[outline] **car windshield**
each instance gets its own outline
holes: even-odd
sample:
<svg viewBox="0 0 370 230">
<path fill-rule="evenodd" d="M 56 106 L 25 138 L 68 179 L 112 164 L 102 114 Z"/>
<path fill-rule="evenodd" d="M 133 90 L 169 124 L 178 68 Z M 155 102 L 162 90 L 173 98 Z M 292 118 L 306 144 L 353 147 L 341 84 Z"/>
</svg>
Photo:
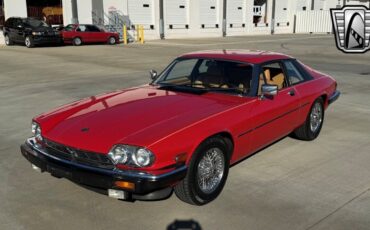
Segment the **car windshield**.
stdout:
<svg viewBox="0 0 370 230">
<path fill-rule="evenodd" d="M 248 94 L 250 90 L 252 78 L 253 67 L 250 63 L 245 63 L 221 60 L 207 59 L 178 59 L 173 62 L 158 78 L 154 83 L 165 89 L 172 89 L 176 90 L 185 88 L 189 89 L 218 92 L 237 94 Z"/>
<path fill-rule="evenodd" d="M 25 19 L 22 21 L 27 25 L 33 27 L 49 27 L 49 25 L 43 21 L 35 19 L 29 18 Z"/>
</svg>

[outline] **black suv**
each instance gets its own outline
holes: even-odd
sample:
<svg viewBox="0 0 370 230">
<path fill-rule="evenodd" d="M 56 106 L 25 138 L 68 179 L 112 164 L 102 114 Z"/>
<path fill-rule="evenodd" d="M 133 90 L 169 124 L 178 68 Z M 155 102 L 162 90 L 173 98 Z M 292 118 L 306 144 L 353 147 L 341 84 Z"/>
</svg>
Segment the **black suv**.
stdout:
<svg viewBox="0 0 370 230">
<path fill-rule="evenodd" d="M 7 19 L 4 25 L 3 31 L 6 45 L 12 45 L 15 43 L 21 43 L 25 44 L 29 48 L 30 48 L 36 45 L 43 44 L 62 44 L 62 38 L 60 32 L 55 30 L 43 21 L 32 18 L 26 18 L 12 17 Z"/>
</svg>

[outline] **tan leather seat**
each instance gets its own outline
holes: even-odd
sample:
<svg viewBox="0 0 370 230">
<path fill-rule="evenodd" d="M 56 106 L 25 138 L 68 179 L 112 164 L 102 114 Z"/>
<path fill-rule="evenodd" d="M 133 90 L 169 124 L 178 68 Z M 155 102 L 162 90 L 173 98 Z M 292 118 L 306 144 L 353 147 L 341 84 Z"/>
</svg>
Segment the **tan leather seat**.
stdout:
<svg viewBox="0 0 370 230">
<path fill-rule="evenodd" d="M 266 79 L 267 84 L 276 85 L 278 86 L 278 89 L 282 89 L 284 84 L 284 77 L 283 73 L 280 73 L 272 77 L 271 78 L 271 73 L 269 69 L 265 69 L 264 72 Z"/>
<path fill-rule="evenodd" d="M 273 84 L 278 86 L 278 89 L 282 89 L 284 84 L 284 75 L 281 73 L 279 74 L 275 76 L 274 76 L 272 80 Z"/>
</svg>

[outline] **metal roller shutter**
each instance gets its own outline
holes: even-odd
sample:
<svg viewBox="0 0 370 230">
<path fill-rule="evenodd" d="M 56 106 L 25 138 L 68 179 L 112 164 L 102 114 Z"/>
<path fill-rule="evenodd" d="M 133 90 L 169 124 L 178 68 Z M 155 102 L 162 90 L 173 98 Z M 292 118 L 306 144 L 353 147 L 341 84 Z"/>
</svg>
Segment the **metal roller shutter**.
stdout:
<svg viewBox="0 0 370 230">
<path fill-rule="evenodd" d="M 234 27 L 233 25 L 239 26 L 239 27 L 245 23 L 245 16 L 246 8 L 246 4 L 244 0 L 229 0 L 231 1 L 227 1 L 227 22 L 230 27 Z"/>
<path fill-rule="evenodd" d="M 200 7 L 199 5 L 200 13 L 200 24 L 207 26 L 212 25 L 213 27 L 217 25 L 219 23 L 218 20 L 218 1 L 216 0 L 199 0 Z"/>
<path fill-rule="evenodd" d="M 188 19 L 188 15 L 189 7 L 188 0 L 167 0 L 164 2 L 165 12 L 165 23 L 171 28 L 181 27 L 182 28 L 187 27 L 188 23 L 189 25 Z"/>
<path fill-rule="evenodd" d="M 152 0 L 128 0 L 128 11 L 129 19 L 131 20 L 132 24 L 153 25 L 154 23 L 154 1 Z"/>
</svg>

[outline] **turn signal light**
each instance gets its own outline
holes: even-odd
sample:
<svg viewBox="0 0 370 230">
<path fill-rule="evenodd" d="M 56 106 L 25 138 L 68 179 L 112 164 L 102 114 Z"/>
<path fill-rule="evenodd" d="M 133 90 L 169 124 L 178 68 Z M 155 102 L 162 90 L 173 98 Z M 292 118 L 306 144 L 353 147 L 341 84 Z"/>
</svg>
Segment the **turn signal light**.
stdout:
<svg viewBox="0 0 370 230">
<path fill-rule="evenodd" d="M 130 182 L 122 181 L 116 181 L 115 183 L 115 187 L 116 185 L 117 187 L 129 190 L 135 190 L 135 184 Z"/>
</svg>

